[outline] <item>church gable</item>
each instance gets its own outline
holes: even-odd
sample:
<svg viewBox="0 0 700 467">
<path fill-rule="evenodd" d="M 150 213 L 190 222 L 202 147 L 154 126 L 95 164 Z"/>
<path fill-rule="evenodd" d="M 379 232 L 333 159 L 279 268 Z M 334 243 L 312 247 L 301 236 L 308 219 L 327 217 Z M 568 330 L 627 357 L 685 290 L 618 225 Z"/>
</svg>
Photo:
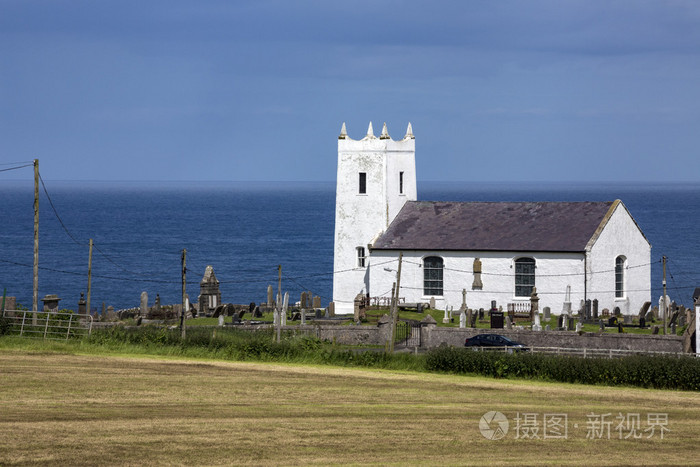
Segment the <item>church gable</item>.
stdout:
<svg viewBox="0 0 700 467">
<path fill-rule="evenodd" d="M 407 202 L 387 230 L 373 245 L 374 250 L 517 251 L 584 252 L 586 246 L 602 224 L 614 203 L 610 202 L 431 202 L 413 201 Z"/>
</svg>

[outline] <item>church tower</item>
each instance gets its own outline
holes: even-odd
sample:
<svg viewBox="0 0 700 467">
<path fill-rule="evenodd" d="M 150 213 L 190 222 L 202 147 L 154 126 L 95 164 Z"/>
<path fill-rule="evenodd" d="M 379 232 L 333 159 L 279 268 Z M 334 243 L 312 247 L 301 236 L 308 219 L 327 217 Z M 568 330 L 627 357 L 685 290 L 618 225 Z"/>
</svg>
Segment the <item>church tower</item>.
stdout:
<svg viewBox="0 0 700 467">
<path fill-rule="evenodd" d="M 406 202 L 417 199 L 415 164 L 415 141 L 410 122 L 403 140 L 393 141 L 389 135 L 385 123 L 379 137 L 374 136 L 371 121 L 366 136 L 360 140 L 354 140 L 348 137 L 344 122 L 338 140 L 338 159 L 335 222 L 333 297 L 336 312 L 340 314 L 352 313 L 356 294 L 369 294 L 369 248 L 374 240 L 384 232 Z"/>
</svg>

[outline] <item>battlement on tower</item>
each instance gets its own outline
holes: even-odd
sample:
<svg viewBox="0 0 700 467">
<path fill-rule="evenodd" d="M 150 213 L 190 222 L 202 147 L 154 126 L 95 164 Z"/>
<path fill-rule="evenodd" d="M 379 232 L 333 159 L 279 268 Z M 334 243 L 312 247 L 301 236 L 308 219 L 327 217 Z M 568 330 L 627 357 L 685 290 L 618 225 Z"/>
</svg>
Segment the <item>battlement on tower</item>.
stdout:
<svg viewBox="0 0 700 467">
<path fill-rule="evenodd" d="M 415 152 L 415 136 L 413 135 L 411 123 L 409 122 L 405 136 L 399 140 L 393 140 L 389 134 L 386 123 L 384 123 L 380 136 L 375 136 L 373 130 L 373 126 L 370 121 L 366 136 L 358 140 L 353 139 L 348 136 L 345 123 L 342 124 L 341 132 L 338 138 L 338 152 L 363 152 L 367 151 L 372 152 L 376 151 L 387 152 Z"/>
</svg>

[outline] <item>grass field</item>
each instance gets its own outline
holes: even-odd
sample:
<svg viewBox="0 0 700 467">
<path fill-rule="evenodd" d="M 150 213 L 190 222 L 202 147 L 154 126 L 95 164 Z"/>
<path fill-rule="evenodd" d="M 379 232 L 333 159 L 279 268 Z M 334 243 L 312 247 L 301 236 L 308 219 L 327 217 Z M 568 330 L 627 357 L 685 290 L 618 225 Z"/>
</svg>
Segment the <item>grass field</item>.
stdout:
<svg viewBox="0 0 700 467">
<path fill-rule="evenodd" d="M 392 464 L 563 465 L 696 464 L 698 457 L 697 439 L 700 434 L 700 395 L 696 393 L 511 381 L 471 377 L 323 367 L 104 356 L 85 356 L 0 349 L 0 464 L 87 464 L 91 465 L 196 464 Z M 588 414 L 641 414 L 641 430 L 647 428 L 648 413 L 668 414 L 667 431 L 662 439 L 657 428 L 652 438 L 620 439 L 613 422 L 610 438 L 586 439 Z M 537 414 L 540 438 L 543 434 L 541 420 L 545 413 L 566 413 L 568 432 L 564 439 L 516 439 L 515 418 L 517 413 Z M 511 424 L 505 438 L 491 441 L 480 434 L 479 421 L 486 411 L 501 411 Z"/>
</svg>

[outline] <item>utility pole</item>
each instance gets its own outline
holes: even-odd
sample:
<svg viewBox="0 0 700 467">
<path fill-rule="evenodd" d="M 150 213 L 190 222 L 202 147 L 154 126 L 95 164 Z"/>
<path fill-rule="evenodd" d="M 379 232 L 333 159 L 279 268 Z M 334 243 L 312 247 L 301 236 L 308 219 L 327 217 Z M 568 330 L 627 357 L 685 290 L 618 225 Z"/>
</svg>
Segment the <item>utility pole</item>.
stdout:
<svg viewBox="0 0 700 467">
<path fill-rule="evenodd" d="M 277 343 L 281 343 L 281 337 L 282 315 L 282 304 L 279 302 L 282 300 L 281 289 L 281 263 L 278 267 L 278 296 L 277 294 L 278 299 L 276 305 L 276 312 L 278 317 L 277 320 L 277 330 L 276 337 Z"/>
<path fill-rule="evenodd" d="M 180 323 L 181 337 L 183 340 L 186 336 L 185 316 L 186 310 L 185 311 L 186 299 L 186 253 L 187 253 L 186 249 L 183 249 L 181 258 L 182 262 L 182 303 L 180 317 Z"/>
<path fill-rule="evenodd" d="M 663 310 L 664 330 L 664 334 L 667 334 L 667 313 L 668 305 L 666 302 L 666 298 L 667 294 L 666 289 L 666 265 L 667 257 L 662 255 L 663 273 L 663 278 L 662 282 L 663 288 L 663 295 L 662 299 L 663 305 Z"/>
<path fill-rule="evenodd" d="M 400 283 L 401 275 L 402 259 L 403 253 L 400 251 L 399 256 L 395 294 L 393 302 L 391 329 L 391 337 L 390 350 L 393 354 L 396 328 L 397 323 L 398 319 L 398 306 L 400 294 Z"/>
<path fill-rule="evenodd" d="M 33 163 L 34 169 L 34 236 L 33 271 L 33 296 L 32 309 L 33 313 L 32 320 L 32 325 L 37 326 L 38 296 L 38 259 L 39 237 L 38 233 L 39 221 L 39 163 L 38 159 L 34 159 Z"/>
<path fill-rule="evenodd" d="M 89 315 L 91 314 L 91 310 L 90 306 L 91 302 L 91 273 L 92 263 L 93 241 L 92 237 L 89 241 L 89 253 L 88 272 L 87 295 L 87 299 L 86 303 L 87 313 Z"/>
</svg>

